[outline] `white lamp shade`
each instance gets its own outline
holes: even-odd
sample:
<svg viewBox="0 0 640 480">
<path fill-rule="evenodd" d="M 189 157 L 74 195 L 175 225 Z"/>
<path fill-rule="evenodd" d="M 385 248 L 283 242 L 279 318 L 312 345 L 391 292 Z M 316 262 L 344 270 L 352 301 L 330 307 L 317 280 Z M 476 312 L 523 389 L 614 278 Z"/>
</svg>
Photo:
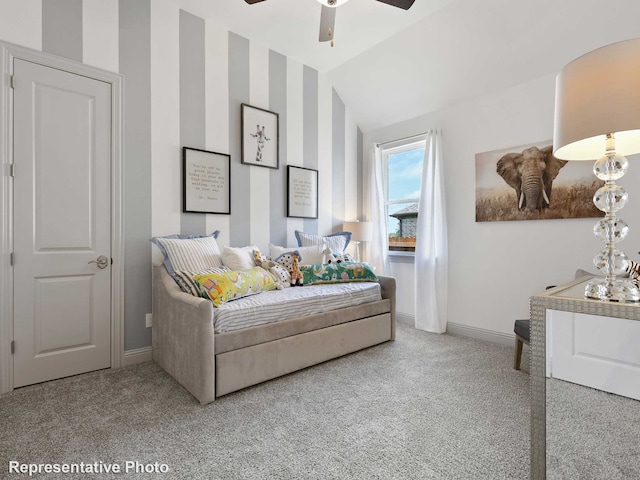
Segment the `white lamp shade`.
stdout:
<svg viewBox="0 0 640 480">
<path fill-rule="evenodd" d="M 604 155 L 606 134 L 615 134 L 615 151 L 622 156 L 640 153 L 640 38 L 607 45 L 581 56 L 564 67 L 556 78 L 555 117 L 555 125 L 553 149 L 555 157 L 566 160 L 594 160 Z"/>
<path fill-rule="evenodd" d="M 352 222 L 343 222 L 343 230 L 352 233 L 351 239 L 358 242 L 363 241 L 371 241 L 372 237 L 373 230 L 373 226 L 372 222 L 363 222 L 356 221 Z"/>
</svg>

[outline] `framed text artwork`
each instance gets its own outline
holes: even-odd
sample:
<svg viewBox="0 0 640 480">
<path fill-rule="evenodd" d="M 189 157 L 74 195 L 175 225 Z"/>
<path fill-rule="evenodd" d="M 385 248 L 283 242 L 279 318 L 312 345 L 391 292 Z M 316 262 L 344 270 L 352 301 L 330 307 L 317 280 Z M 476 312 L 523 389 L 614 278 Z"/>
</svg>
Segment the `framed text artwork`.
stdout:
<svg viewBox="0 0 640 480">
<path fill-rule="evenodd" d="M 230 188 L 230 155 L 191 148 L 183 146 L 183 212 L 230 214 L 231 193 Z"/>
<path fill-rule="evenodd" d="M 241 163 L 277 169 L 279 168 L 279 114 L 243 103 L 241 106 L 241 125 L 242 129 L 241 152 Z"/>
<path fill-rule="evenodd" d="M 287 217 L 318 219 L 318 171 L 313 169 L 293 166 L 287 166 Z"/>
</svg>

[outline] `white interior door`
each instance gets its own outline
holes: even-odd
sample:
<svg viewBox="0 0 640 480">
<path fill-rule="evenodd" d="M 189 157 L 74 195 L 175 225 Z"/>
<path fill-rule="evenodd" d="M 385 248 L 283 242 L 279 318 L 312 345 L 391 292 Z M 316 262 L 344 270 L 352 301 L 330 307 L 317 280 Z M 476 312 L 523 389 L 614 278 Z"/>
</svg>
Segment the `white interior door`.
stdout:
<svg viewBox="0 0 640 480">
<path fill-rule="evenodd" d="M 111 366 L 111 285 L 111 84 L 26 61 L 14 59 L 14 328 L 14 388 Z"/>
</svg>

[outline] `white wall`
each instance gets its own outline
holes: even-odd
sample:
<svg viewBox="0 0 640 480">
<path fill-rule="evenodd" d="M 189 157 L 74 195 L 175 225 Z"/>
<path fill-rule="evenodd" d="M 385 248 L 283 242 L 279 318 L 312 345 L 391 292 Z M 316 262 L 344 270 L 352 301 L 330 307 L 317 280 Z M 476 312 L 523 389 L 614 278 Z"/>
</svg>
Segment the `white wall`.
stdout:
<svg viewBox="0 0 640 480">
<path fill-rule="evenodd" d="M 597 219 L 578 219 L 475 223 L 475 153 L 552 139 L 555 83 L 555 75 L 548 75 L 517 86 L 465 102 L 437 112 L 388 127 L 365 135 L 365 145 L 404 137 L 437 128 L 442 130 L 449 242 L 449 321 L 455 324 L 507 334 L 513 331 L 513 321 L 517 318 L 529 318 L 529 296 L 543 290 L 548 285 L 555 285 L 571 280 L 577 268 L 593 271 L 592 258 L 603 246 L 592 236 L 592 227 Z M 630 202 L 620 215 L 630 223 L 631 235 L 619 245 L 633 260 L 639 260 L 638 249 L 640 242 L 640 189 L 634 186 L 640 184 L 640 156 L 636 156 L 626 177 L 620 181 L 630 192 Z M 413 292 L 413 265 L 394 264 L 391 271 L 397 276 L 399 292 L 398 312 L 413 314 L 413 297 L 406 292 Z"/>
</svg>

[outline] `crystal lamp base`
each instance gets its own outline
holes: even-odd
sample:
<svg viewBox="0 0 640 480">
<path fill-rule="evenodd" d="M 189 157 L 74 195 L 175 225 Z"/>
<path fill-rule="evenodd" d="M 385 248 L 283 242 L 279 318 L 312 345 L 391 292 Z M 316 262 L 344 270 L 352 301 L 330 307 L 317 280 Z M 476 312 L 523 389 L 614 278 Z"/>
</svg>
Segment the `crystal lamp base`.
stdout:
<svg viewBox="0 0 640 480">
<path fill-rule="evenodd" d="M 605 278 L 599 277 L 595 277 L 589 281 L 585 287 L 585 297 L 598 300 L 617 302 L 640 302 L 640 290 L 636 284 L 630 280 L 626 279 L 616 278 L 609 283 Z"/>
</svg>

